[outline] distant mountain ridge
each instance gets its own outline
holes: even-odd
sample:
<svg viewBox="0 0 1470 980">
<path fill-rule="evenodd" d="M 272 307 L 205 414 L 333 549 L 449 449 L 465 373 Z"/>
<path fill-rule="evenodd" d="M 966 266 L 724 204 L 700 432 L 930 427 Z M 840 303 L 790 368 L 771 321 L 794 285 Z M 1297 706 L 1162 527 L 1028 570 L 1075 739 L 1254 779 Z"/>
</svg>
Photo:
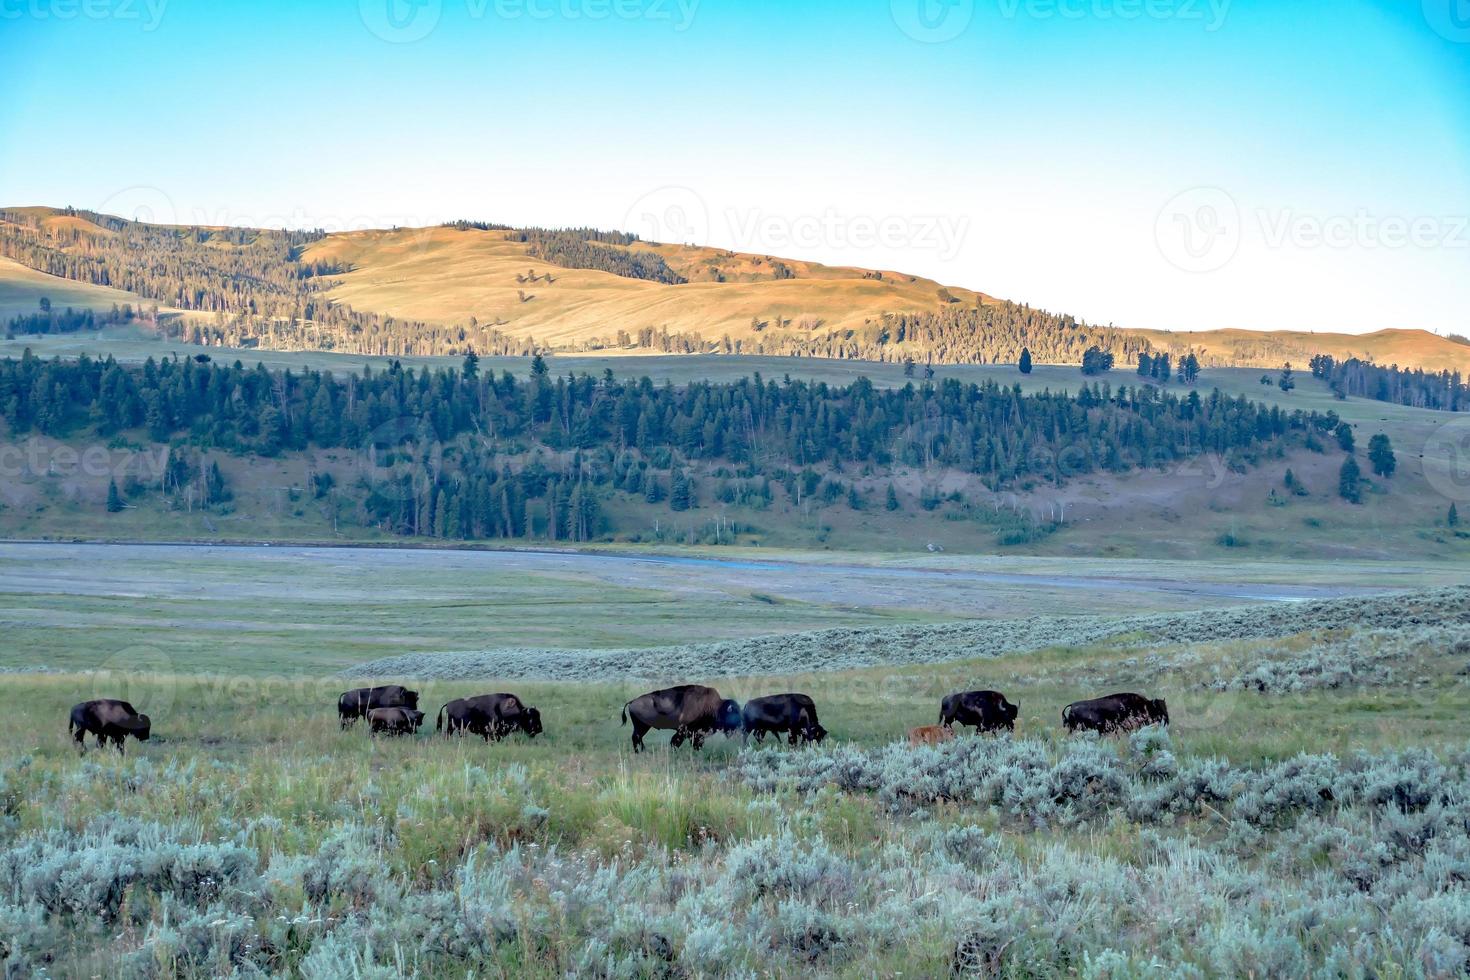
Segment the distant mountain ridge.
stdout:
<svg viewBox="0 0 1470 980">
<path fill-rule="evenodd" d="M 327 233 L 153 225 L 68 209 L 31 207 L 0 210 L 0 254 L 34 273 L 0 262 L 0 318 L 9 323 L 46 285 L 34 272 L 70 281 L 57 286 L 69 305 L 109 309 L 122 293 L 136 297 L 138 308 L 162 307 L 161 329 L 185 339 L 214 344 L 388 355 L 602 351 L 778 354 L 935 363 L 1012 363 L 1026 347 L 1037 362 L 1077 363 L 1090 346 L 1109 350 L 1124 364 L 1141 352 L 1195 353 L 1205 365 L 1274 368 L 1289 360 L 1301 368 L 1316 353 L 1438 371 L 1470 372 L 1470 345 L 1409 328 L 1360 335 L 1280 331 L 1222 330 L 1188 333 L 1101 326 L 894 271 L 843 267 L 699 246 L 645 242 L 625 233 L 578 229 L 516 229 L 476 221 L 431 227 Z"/>
</svg>

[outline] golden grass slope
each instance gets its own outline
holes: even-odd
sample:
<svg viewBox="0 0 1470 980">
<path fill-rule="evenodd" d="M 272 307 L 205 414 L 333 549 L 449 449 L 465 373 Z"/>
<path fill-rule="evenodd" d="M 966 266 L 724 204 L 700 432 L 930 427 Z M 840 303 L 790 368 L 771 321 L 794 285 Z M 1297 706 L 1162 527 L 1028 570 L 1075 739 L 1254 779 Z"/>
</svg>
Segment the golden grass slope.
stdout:
<svg viewBox="0 0 1470 980">
<path fill-rule="evenodd" d="M 429 228 L 335 234 L 307 249 L 305 259 L 333 259 L 353 266 L 329 298 L 360 309 L 434 322 L 465 323 L 473 316 L 483 323 L 499 323 L 506 332 L 561 346 L 648 328 L 697 333 L 710 340 L 754 337 L 753 318 L 772 323 L 777 316 L 818 332 L 862 326 L 863 321 L 890 311 L 938 310 L 943 305 L 936 282 L 891 272 L 875 279 L 863 271 L 784 259 L 795 278 L 776 278 L 774 259 L 707 248 L 666 245 L 633 246 L 660 253 L 674 270 L 692 281 L 675 286 L 626 278 L 598 271 L 563 268 L 528 256 L 526 244 L 507 240 L 505 232 Z M 975 304 L 977 293 L 952 287 L 949 292 L 963 303 Z M 518 282 L 529 273 L 552 275 L 552 281 Z M 727 281 L 715 281 L 715 270 Z"/>
<path fill-rule="evenodd" d="M 525 244 L 508 241 L 505 232 L 429 228 L 335 234 L 308 249 L 307 258 L 335 258 L 353 266 L 329 296 L 358 308 L 432 322 L 463 323 L 473 316 L 511 333 L 562 347 L 647 328 L 697 334 L 707 340 L 755 338 L 752 319 L 772 324 L 778 316 L 817 334 L 859 327 L 884 313 L 935 311 L 944 307 L 935 281 L 884 270 L 878 279 L 873 271 L 679 245 L 641 243 L 632 247 L 655 251 L 689 283 L 670 286 L 593 271 L 565 269 L 528 257 Z M 1163 350 L 1220 352 L 1241 366 L 1280 367 L 1283 346 L 1300 369 L 1317 352 L 1425 369 L 1470 371 L 1470 347 L 1418 329 L 1388 329 L 1365 335 L 1232 329 L 1199 332 L 1137 331 Z M 963 305 L 997 302 L 986 294 L 951 286 L 947 290 Z M 552 275 L 553 281 L 517 282 L 529 272 Z M 789 267 L 795 278 L 775 278 L 773 261 Z"/>
<path fill-rule="evenodd" d="M 113 306 L 131 303 L 136 308 L 148 309 L 153 303 L 126 291 L 67 280 L 34 270 L 0 256 L 0 326 L 18 316 L 37 313 L 41 298 L 49 299 L 54 310 L 59 311 L 69 307 L 78 310 L 110 311 Z"/>
<path fill-rule="evenodd" d="M 668 285 L 589 270 L 563 268 L 529 256 L 528 247 L 500 231 L 430 227 L 333 233 L 305 250 L 307 260 L 334 260 L 349 267 L 328 298 L 360 310 L 440 324 L 467 324 L 471 318 L 564 351 L 646 329 L 698 335 L 706 341 L 751 340 L 765 330 L 809 331 L 816 336 L 859 327 L 885 313 L 936 311 L 945 307 L 941 287 L 963 306 L 998 302 L 987 294 L 893 271 L 842 267 L 699 246 L 643 243 L 629 247 L 656 252 L 689 283 Z M 1369 359 L 1377 363 L 1470 373 L 1470 346 L 1415 329 L 1388 329 L 1365 335 L 1233 329 L 1200 332 L 1136 331 L 1160 349 L 1183 354 L 1190 349 L 1223 356 L 1236 365 L 1273 368 L 1290 359 L 1301 370 L 1314 353 Z M 0 320 L 33 311 L 42 294 L 56 305 L 108 309 L 116 302 L 147 302 L 120 291 L 67 282 L 8 262 L 0 262 Z M 113 232 L 50 207 L 13 209 L 39 217 L 44 228 L 79 241 Z M 532 272 L 537 281 L 518 281 Z"/>
</svg>

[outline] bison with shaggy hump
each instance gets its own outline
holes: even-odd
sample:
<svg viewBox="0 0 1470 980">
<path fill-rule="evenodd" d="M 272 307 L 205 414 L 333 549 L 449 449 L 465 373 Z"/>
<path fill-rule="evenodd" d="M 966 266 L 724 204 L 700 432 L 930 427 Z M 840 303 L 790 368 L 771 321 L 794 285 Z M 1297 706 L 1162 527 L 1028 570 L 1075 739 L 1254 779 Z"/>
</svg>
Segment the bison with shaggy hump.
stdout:
<svg viewBox="0 0 1470 980">
<path fill-rule="evenodd" d="M 137 712 L 129 702 L 112 699 L 98 699 L 77 704 L 71 710 L 67 731 L 74 734 L 74 742 L 85 751 L 84 736 L 89 733 L 96 735 L 98 747 L 103 747 L 109 739 L 114 743 L 120 754 L 124 753 L 124 740 L 129 734 L 143 742 L 150 737 L 151 721 L 148 715 Z"/>
<path fill-rule="evenodd" d="M 691 740 L 695 750 L 701 749 L 706 734 L 716 731 L 724 732 L 728 737 L 743 727 L 740 703 L 723 697 L 714 688 L 697 685 L 684 685 L 643 694 L 624 705 L 622 721 L 625 725 L 632 718 L 632 745 L 635 752 L 643 751 L 643 736 L 651 729 L 674 731 L 670 746 L 677 747 L 686 740 Z"/>
<path fill-rule="evenodd" d="M 485 740 L 498 740 L 517 730 L 532 738 L 544 731 L 539 710 L 526 704 L 515 694 L 498 693 L 453 700 L 442 706 L 436 718 L 436 731 L 446 731 L 450 735 L 468 733 L 481 735 Z"/>
<path fill-rule="evenodd" d="M 1088 730 L 1106 734 L 1143 727 L 1152 724 L 1170 724 L 1166 702 L 1162 699 L 1149 699 L 1135 693 L 1120 693 L 1094 699 L 1075 702 L 1063 708 L 1062 717 L 1063 723 L 1069 734 L 1080 730 Z"/>
<path fill-rule="evenodd" d="M 395 684 L 351 690 L 339 695 L 338 709 L 340 725 L 345 730 L 360 718 L 364 718 L 373 709 L 383 707 L 403 707 L 417 710 L 419 693 Z"/>
<path fill-rule="evenodd" d="M 742 710 L 742 743 L 747 744 L 752 734 L 759 743 L 769 733 L 787 733 L 789 745 L 796 745 L 799 739 L 820 744 L 828 732 L 819 723 L 813 700 L 805 694 L 789 693 L 759 697 L 746 702 Z"/>
<path fill-rule="evenodd" d="M 993 691 L 968 691 L 947 695 L 942 702 L 939 724 L 950 729 L 956 724 L 969 726 L 978 731 L 999 731 L 1003 729 L 1014 732 L 1019 707 L 1009 702 L 1001 693 Z"/>
<path fill-rule="evenodd" d="M 395 735 L 414 735 L 423 723 L 424 713 L 412 708 L 396 707 L 371 708 L 367 713 L 368 728 L 370 735 L 375 737 L 380 734 Z"/>
</svg>

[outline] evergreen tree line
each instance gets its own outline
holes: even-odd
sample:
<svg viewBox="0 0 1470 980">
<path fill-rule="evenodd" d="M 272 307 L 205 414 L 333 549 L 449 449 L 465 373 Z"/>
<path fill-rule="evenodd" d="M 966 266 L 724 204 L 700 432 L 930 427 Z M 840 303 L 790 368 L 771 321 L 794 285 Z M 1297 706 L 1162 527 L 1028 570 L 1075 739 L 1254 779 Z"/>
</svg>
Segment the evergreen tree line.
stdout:
<svg viewBox="0 0 1470 980">
<path fill-rule="evenodd" d="M 871 477 L 896 467 L 944 467 L 977 474 L 993 489 L 1039 479 L 1059 483 L 1081 473 L 1163 465 L 1209 450 L 1248 460 L 1262 452 L 1313 440 L 1338 425 L 1335 415 L 1284 411 L 1215 392 L 1182 396 L 1151 386 L 1083 386 L 1075 396 L 1046 392 L 1024 396 L 1017 387 L 944 382 L 884 390 L 863 378 L 848 386 L 751 378 L 728 384 L 700 382 L 681 387 L 603 376 L 552 377 L 538 356 L 529 380 L 481 374 L 472 354 L 461 369 L 370 369 L 344 377 L 172 358 L 127 368 L 110 359 L 43 360 L 28 355 L 0 362 L 0 409 L 12 433 L 38 432 L 60 438 L 86 431 L 105 437 L 138 430 L 156 442 L 270 456 L 299 450 L 346 448 L 359 453 L 361 475 L 351 487 L 317 486 L 317 492 L 351 499 L 359 520 L 400 533 L 471 537 L 523 536 L 529 528 L 550 537 L 582 541 L 604 529 L 603 502 L 621 493 L 687 510 L 701 498 L 696 470 L 726 470 L 740 483 L 719 490 L 747 501 L 770 500 L 770 485 L 785 486 L 795 472 L 860 472 Z M 862 507 L 861 495 L 839 483 L 822 496 Z M 798 485 L 788 492 L 795 504 L 816 491 Z"/>
<path fill-rule="evenodd" d="M 1312 376 L 1326 381 L 1337 397 L 1356 396 L 1413 407 L 1449 411 L 1470 411 L 1470 386 L 1458 372 L 1444 371 L 1439 373 L 1401 369 L 1396 365 L 1385 367 L 1355 358 L 1339 361 L 1328 355 L 1318 354 L 1310 360 Z"/>
<path fill-rule="evenodd" d="M 635 236 L 613 233 L 596 232 L 586 229 L 571 231 L 551 231 L 535 229 L 512 231 L 508 236 L 509 240 L 527 243 L 529 256 L 569 268 L 596 270 L 628 278 L 652 281 L 667 284 L 683 284 L 688 280 L 674 272 L 660 255 L 650 251 L 610 247 L 602 242 L 611 240 L 611 244 L 627 245 L 637 240 Z M 586 236 L 600 236 L 594 241 Z"/>
<path fill-rule="evenodd" d="M 53 310 L 44 298 L 41 307 L 36 313 L 19 315 L 11 319 L 6 326 L 7 336 L 26 334 L 57 334 L 99 329 L 105 326 L 133 322 L 136 314 L 131 304 L 114 304 L 110 312 L 100 313 L 90 309 L 76 310 L 68 307 L 61 311 Z"/>
<path fill-rule="evenodd" d="M 1146 352 L 1139 352 L 1137 363 L 1137 372 L 1139 376 L 1146 377 L 1166 384 L 1174 374 L 1176 366 L 1167 352 L 1152 355 Z M 1180 383 L 1192 384 L 1198 379 L 1200 363 L 1195 353 L 1190 352 L 1177 360 L 1177 376 Z"/>
</svg>

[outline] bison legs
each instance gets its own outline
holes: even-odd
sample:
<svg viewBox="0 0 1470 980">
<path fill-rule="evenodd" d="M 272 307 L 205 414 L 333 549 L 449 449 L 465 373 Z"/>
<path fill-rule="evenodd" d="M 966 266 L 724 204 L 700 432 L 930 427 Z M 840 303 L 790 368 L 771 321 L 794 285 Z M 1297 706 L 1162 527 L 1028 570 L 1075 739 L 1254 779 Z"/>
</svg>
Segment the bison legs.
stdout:
<svg viewBox="0 0 1470 980">
<path fill-rule="evenodd" d="M 645 748 L 644 743 L 644 735 L 650 729 L 635 717 L 633 721 L 631 738 L 633 750 L 636 753 L 642 752 Z"/>
<path fill-rule="evenodd" d="M 705 736 L 703 732 L 697 732 L 692 735 L 692 746 L 695 751 L 701 751 Z"/>
</svg>

